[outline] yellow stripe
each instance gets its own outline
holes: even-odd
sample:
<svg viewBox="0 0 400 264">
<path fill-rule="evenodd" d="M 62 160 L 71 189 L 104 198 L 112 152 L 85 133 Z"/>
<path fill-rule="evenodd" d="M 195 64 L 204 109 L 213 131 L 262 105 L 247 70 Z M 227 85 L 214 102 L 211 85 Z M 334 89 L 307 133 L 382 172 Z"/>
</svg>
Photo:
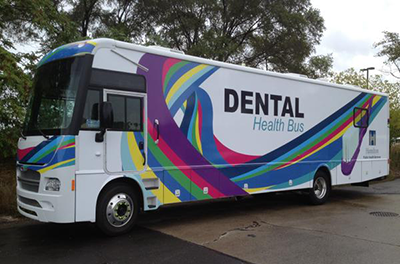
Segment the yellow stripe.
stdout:
<svg viewBox="0 0 400 264">
<path fill-rule="evenodd" d="M 266 187 L 254 188 L 246 188 L 242 189 L 249 193 L 253 193 L 258 192 L 269 189 L 275 186 L 275 185 Z"/>
<path fill-rule="evenodd" d="M 170 203 L 177 203 L 182 201 L 174 195 L 162 182 L 163 181 L 159 181 L 160 185 L 159 189 L 155 190 L 151 190 L 151 191 L 160 201 L 160 202 L 165 204 Z M 141 174 L 142 179 L 157 178 L 157 177 L 151 169 L 150 167 L 147 171 Z"/>
<path fill-rule="evenodd" d="M 89 40 L 90 41 L 86 41 L 86 43 L 89 43 L 95 46 L 97 46 L 97 43 L 93 41 Z"/>
<path fill-rule="evenodd" d="M 142 154 L 138 147 L 137 142 L 134 136 L 133 132 L 128 132 L 127 135 L 129 147 L 130 154 L 133 162 L 135 166 L 138 171 L 142 170 L 144 166 L 141 160 L 134 157 L 142 157 Z M 159 189 L 150 191 L 163 203 L 173 203 L 182 202 L 160 181 L 159 180 L 160 185 Z M 148 167 L 147 171 L 141 174 L 141 178 L 143 179 L 148 178 L 157 178 L 157 177 L 154 173 L 151 168 Z"/>
<path fill-rule="evenodd" d="M 139 171 L 143 170 L 144 166 L 142 160 L 137 157 L 142 157 L 143 160 L 143 155 L 139 149 L 135 138 L 133 132 L 127 132 L 127 136 L 129 149 L 131 158 L 133 163 L 134 163 L 136 170 Z"/>
<path fill-rule="evenodd" d="M 186 110 L 187 106 L 187 99 L 183 104 Z"/>
<path fill-rule="evenodd" d="M 195 135 L 198 148 L 201 154 L 203 154 L 202 150 L 202 146 L 201 144 L 199 130 L 200 130 L 199 127 L 199 113 L 197 112 L 195 123 Z"/>
<path fill-rule="evenodd" d="M 381 96 L 375 96 L 373 100 L 373 105 L 375 105 L 381 98 Z"/>
<path fill-rule="evenodd" d="M 70 162 L 75 160 L 75 158 L 71 159 L 57 163 L 50 166 L 42 169 L 37 171 L 41 172 L 39 173 L 44 173 L 52 169 L 62 165 Z"/>
<path fill-rule="evenodd" d="M 76 145 L 72 145 L 64 148 L 62 149 L 74 148 L 75 146 Z"/>
<path fill-rule="evenodd" d="M 168 93 L 167 97 L 166 98 L 167 105 L 173 96 L 179 89 L 182 85 L 194 75 L 199 72 L 203 69 L 207 67 L 208 66 L 203 64 L 198 66 L 197 66 L 186 73 L 176 82 Z"/>
</svg>

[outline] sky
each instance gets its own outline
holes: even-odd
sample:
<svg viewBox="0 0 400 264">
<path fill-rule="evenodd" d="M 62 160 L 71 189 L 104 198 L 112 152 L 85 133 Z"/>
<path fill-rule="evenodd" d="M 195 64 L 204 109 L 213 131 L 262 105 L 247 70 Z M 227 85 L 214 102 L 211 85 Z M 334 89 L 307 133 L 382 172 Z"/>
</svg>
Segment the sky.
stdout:
<svg viewBox="0 0 400 264">
<path fill-rule="evenodd" d="M 383 39 L 383 31 L 387 31 L 400 33 L 400 15 L 399 17 L 400 4 L 400 0 L 337 0 L 333 1 L 323 0 L 311 0 L 312 6 L 320 10 L 321 14 L 325 21 L 326 30 L 324 32 L 321 43 L 316 48 L 316 55 L 332 53 L 334 60 L 334 65 L 333 70 L 337 72 L 345 70 L 352 67 L 358 70 L 369 67 L 375 67 L 375 71 L 369 72 L 372 74 L 383 74 L 389 80 L 395 80 L 385 73 L 388 69 L 383 65 L 384 59 L 376 56 L 379 50 L 373 47 L 373 44 Z"/>
<path fill-rule="evenodd" d="M 387 73 L 388 68 L 383 65 L 384 59 L 376 56 L 378 49 L 373 47 L 373 44 L 383 39 L 383 31 L 387 31 L 400 33 L 400 17 L 399 13 L 400 7 L 400 0 L 328 0 L 311 0 L 312 6 L 320 10 L 321 14 L 325 21 L 325 30 L 320 44 L 316 48 L 316 55 L 324 55 L 332 53 L 334 60 L 333 71 L 340 72 L 352 67 L 358 70 L 369 67 L 375 67 L 375 71 L 369 72 L 372 74 L 382 74 L 391 82 L 396 80 Z M 35 50 L 39 47 L 35 42 L 27 45 L 17 45 L 18 51 L 28 51 Z"/>
</svg>

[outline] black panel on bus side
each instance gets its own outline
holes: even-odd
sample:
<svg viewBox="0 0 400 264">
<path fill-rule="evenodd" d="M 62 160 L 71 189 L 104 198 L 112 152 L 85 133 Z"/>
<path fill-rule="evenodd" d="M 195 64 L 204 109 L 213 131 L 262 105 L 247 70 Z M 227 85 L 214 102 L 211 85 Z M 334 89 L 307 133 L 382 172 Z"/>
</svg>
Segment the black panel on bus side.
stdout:
<svg viewBox="0 0 400 264">
<path fill-rule="evenodd" d="M 121 72 L 99 69 L 93 68 L 91 74 L 90 85 L 109 89 L 121 90 L 137 92 L 146 93 L 146 81 L 144 76 L 140 75 Z"/>
</svg>

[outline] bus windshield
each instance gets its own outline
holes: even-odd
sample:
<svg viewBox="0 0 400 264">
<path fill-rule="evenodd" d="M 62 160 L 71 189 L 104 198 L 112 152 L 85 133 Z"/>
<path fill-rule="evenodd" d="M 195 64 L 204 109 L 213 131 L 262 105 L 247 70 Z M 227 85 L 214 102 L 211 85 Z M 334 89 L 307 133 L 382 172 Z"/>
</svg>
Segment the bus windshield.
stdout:
<svg viewBox="0 0 400 264">
<path fill-rule="evenodd" d="M 73 57 L 71 58 L 54 61 L 44 65 L 39 68 L 35 76 L 33 88 L 33 93 L 30 100 L 25 120 L 23 132 L 26 135 L 38 135 L 42 134 L 46 135 L 56 134 L 60 134 L 62 130 L 68 128 L 71 122 L 73 113 L 79 84 L 82 73 L 82 63 L 83 57 Z"/>
</svg>

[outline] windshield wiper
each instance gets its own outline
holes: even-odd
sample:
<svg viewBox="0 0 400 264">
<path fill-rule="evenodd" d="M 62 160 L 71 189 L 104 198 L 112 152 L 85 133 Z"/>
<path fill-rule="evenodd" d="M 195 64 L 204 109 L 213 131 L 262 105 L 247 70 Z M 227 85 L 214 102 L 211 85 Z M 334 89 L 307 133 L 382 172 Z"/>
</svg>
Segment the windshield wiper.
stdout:
<svg viewBox="0 0 400 264">
<path fill-rule="evenodd" d="M 51 137 L 47 135 L 39 128 L 39 127 L 36 123 L 35 126 L 44 138 L 48 139 Z"/>
</svg>

